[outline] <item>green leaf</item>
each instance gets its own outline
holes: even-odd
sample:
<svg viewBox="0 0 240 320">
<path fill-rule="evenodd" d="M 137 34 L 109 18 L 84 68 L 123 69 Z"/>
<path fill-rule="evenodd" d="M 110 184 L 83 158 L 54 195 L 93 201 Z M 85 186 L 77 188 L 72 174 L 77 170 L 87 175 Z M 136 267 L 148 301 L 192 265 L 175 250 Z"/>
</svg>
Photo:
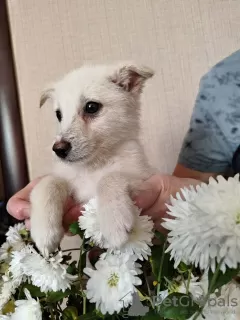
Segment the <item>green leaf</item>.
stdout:
<svg viewBox="0 0 240 320">
<path fill-rule="evenodd" d="M 82 238 L 83 232 L 80 228 L 78 222 L 75 222 L 73 223 L 69 226 L 69 230 L 73 235 L 77 235 L 77 234 L 81 236 Z"/>
<path fill-rule="evenodd" d="M 192 267 L 187 265 L 183 262 L 180 262 L 179 266 L 178 267 L 178 272 L 180 273 L 184 273 L 188 272 L 191 268 Z"/>
<path fill-rule="evenodd" d="M 77 269 L 76 263 L 77 265 L 77 261 L 73 261 L 67 268 L 67 273 L 73 275 L 77 274 L 78 270 Z"/>
<path fill-rule="evenodd" d="M 162 246 L 153 246 L 152 249 L 152 254 L 150 260 L 152 266 L 152 270 L 154 275 L 156 278 L 157 279 L 158 277 L 160 266 L 162 254 L 164 254 Z M 174 264 L 171 260 L 170 262 L 170 255 L 169 253 L 165 253 L 164 258 L 162 270 L 162 278 L 164 277 L 168 278 L 172 278 L 172 277 L 176 271 L 174 268 Z"/>
<path fill-rule="evenodd" d="M 164 243 L 167 237 L 166 235 L 156 230 L 155 230 L 154 234 L 156 238 L 157 238 L 163 243 Z"/>
<path fill-rule="evenodd" d="M 104 319 L 108 318 L 108 313 L 107 315 L 103 315 L 100 310 L 96 309 L 95 308 L 94 312 L 98 319 Z"/>
<path fill-rule="evenodd" d="M 71 306 L 69 307 L 68 307 L 63 310 L 62 317 L 63 320 L 76 320 L 80 319 L 78 317 L 78 311 L 76 307 Z"/>
<path fill-rule="evenodd" d="M 44 295 L 46 294 L 42 292 L 39 287 L 35 286 L 31 284 L 26 283 L 26 284 L 23 285 L 23 289 L 25 288 L 28 289 L 32 297 L 38 297 L 38 298 L 46 296 Z M 22 290 L 21 290 L 22 293 L 24 291 Z"/>
<path fill-rule="evenodd" d="M 215 291 L 215 290 L 221 287 L 225 284 L 226 284 L 232 280 L 236 275 L 237 277 L 238 271 L 239 273 L 239 268 L 235 269 L 231 269 L 229 267 L 223 275 L 222 271 L 219 271 L 217 278 L 214 285 L 213 285 L 211 289 L 212 289 L 210 293 L 216 292 Z M 210 269 L 208 275 L 209 283 L 209 287 L 214 274 Z M 211 288 L 208 288 L 208 289 L 209 290 Z"/>
<path fill-rule="evenodd" d="M 71 292 L 71 290 L 66 290 L 65 292 L 61 291 L 53 292 L 49 292 L 47 296 L 47 301 L 50 303 L 54 303 L 59 301 L 68 296 Z"/>
<path fill-rule="evenodd" d="M 73 223 L 69 226 L 69 231 L 74 235 L 79 235 L 82 240 L 84 237 L 84 231 L 79 227 L 79 223 L 77 221 Z"/>
<path fill-rule="evenodd" d="M 151 311 L 150 310 L 147 314 L 140 319 L 144 320 L 159 320 L 163 319 L 156 311 L 152 310 Z"/>
<path fill-rule="evenodd" d="M 89 313 L 88 313 L 84 315 L 79 316 L 78 319 L 79 320 L 90 320 L 101 319 L 93 312 Z"/>
<path fill-rule="evenodd" d="M 185 320 L 189 318 L 195 313 L 199 310 L 199 306 L 193 301 L 190 295 L 188 295 L 180 293 L 173 293 L 164 299 L 160 306 L 160 315 L 166 319 Z"/>
</svg>

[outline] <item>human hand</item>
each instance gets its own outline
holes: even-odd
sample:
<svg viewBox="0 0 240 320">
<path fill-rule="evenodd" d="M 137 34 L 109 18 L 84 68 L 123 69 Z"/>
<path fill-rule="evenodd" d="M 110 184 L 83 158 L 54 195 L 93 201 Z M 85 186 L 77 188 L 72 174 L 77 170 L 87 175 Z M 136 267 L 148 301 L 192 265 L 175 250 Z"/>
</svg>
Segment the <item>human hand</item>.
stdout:
<svg viewBox="0 0 240 320">
<path fill-rule="evenodd" d="M 149 215 L 153 220 L 155 224 L 156 229 L 161 232 L 164 232 L 164 229 L 161 225 L 163 217 L 167 217 L 167 209 L 166 204 L 170 204 L 170 195 L 175 196 L 177 192 L 179 192 L 181 188 L 188 187 L 191 185 L 195 186 L 201 183 L 200 181 L 194 179 L 186 178 L 180 178 L 170 175 L 156 174 L 144 182 L 140 187 L 141 190 L 138 194 L 134 200 L 135 200 L 137 206 L 143 210 L 141 214 L 145 215 Z"/>
<path fill-rule="evenodd" d="M 30 217 L 31 213 L 30 204 L 30 194 L 35 185 L 43 178 L 41 177 L 36 179 L 31 182 L 24 188 L 18 192 L 10 198 L 7 204 L 7 209 L 8 213 L 18 220 L 25 220 L 26 227 L 29 229 L 30 227 Z M 66 231 L 68 231 L 69 225 L 77 220 L 81 213 L 81 205 L 76 203 L 72 197 L 69 197 L 65 205 L 63 221 L 63 225 Z"/>
</svg>

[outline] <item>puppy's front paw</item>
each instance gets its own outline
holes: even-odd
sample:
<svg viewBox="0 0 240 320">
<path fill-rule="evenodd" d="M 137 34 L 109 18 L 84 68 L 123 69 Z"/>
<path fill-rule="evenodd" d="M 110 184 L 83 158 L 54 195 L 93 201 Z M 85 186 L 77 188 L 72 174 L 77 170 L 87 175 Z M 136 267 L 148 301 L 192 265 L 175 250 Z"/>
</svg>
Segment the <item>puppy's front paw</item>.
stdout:
<svg viewBox="0 0 240 320">
<path fill-rule="evenodd" d="M 30 197 L 31 207 L 31 236 L 36 245 L 42 254 L 46 255 L 54 251 L 59 245 L 64 235 L 64 230 L 62 224 L 63 208 L 65 201 L 67 197 L 67 186 L 62 180 L 51 177 L 46 177 L 41 180 L 35 187 L 32 192 Z"/>
<path fill-rule="evenodd" d="M 98 203 L 99 208 L 98 211 L 100 215 L 100 228 L 110 248 L 120 248 L 123 244 L 127 242 L 129 235 L 129 233 L 133 228 L 135 220 L 135 213 L 134 215 L 136 209 L 130 198 L 126 197 L 113 200 L 106 203 L 100 200 Z"/>
<path fill-rule="evenodd" d="M 50 253 L 56 250 L 58 247 L 64 235 L 64 230 L 62 226 L 60 225 L 55 225 L 49 221 L 45 219 L 39 220 L 34 217 L 39 216 L 40 212 L 36 213 L 37 212 L 33 212 L 33 218 L 31 218 L 31 236 L 37 247 L 43 255 L 47 256 Z M 49 212 L 50 215 L 53 212 Z"/>
</svg>

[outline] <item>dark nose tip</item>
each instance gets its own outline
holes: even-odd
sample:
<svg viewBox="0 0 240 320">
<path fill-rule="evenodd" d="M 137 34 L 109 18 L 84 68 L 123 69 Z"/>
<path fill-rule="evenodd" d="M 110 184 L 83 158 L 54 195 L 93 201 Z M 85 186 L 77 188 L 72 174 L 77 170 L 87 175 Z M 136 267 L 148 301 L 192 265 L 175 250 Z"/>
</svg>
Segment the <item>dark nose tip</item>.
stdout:
<svg viewBox="0 0 240 320">
<path fill-rule="evenodd" d="M 62 140 L 59 141 L 54 143 L 53 148 L 52 146 L 52 150 L 56 153 L 56 155 L 61 158 L 66 158 L 71 149 L 71 144 L 69 142 Z"/>
</svg>

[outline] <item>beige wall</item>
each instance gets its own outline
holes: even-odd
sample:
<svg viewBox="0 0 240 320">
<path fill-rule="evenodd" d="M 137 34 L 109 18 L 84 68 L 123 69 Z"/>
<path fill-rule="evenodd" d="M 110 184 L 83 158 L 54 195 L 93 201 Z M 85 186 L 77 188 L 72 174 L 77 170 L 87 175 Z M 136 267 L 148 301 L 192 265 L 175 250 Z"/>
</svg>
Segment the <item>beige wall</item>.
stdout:
<svg viewBox="0 0 240 320">
<path fill-rule="evenodd" d="M 46 83 L 60 76 L 71 69 L 80 66 L 84 60 L 106 61 L 124 59 L 138 60 L 151 66 L 156 70 L 156 76 L 147 87 L 143 99 L 143 137 L 148 155 L 152 163 L 162 171 L 170 172 L 175 164 L 183 136 L 187 128 L 197 90 L 200 77 L 215 63 L 240 47 L 240 0 L 17 0 L 8 0 L 13 41 L 19 86 L 25 138 L 27 146 L 27 153 L 31 177 L 48 172 L 51 161 L 51 146 L 55 131 L 53 127 L 56 123 L 51 108 L 46 107 L 41 110 L 38 108 L 40 91 Z"/>
</svg>

